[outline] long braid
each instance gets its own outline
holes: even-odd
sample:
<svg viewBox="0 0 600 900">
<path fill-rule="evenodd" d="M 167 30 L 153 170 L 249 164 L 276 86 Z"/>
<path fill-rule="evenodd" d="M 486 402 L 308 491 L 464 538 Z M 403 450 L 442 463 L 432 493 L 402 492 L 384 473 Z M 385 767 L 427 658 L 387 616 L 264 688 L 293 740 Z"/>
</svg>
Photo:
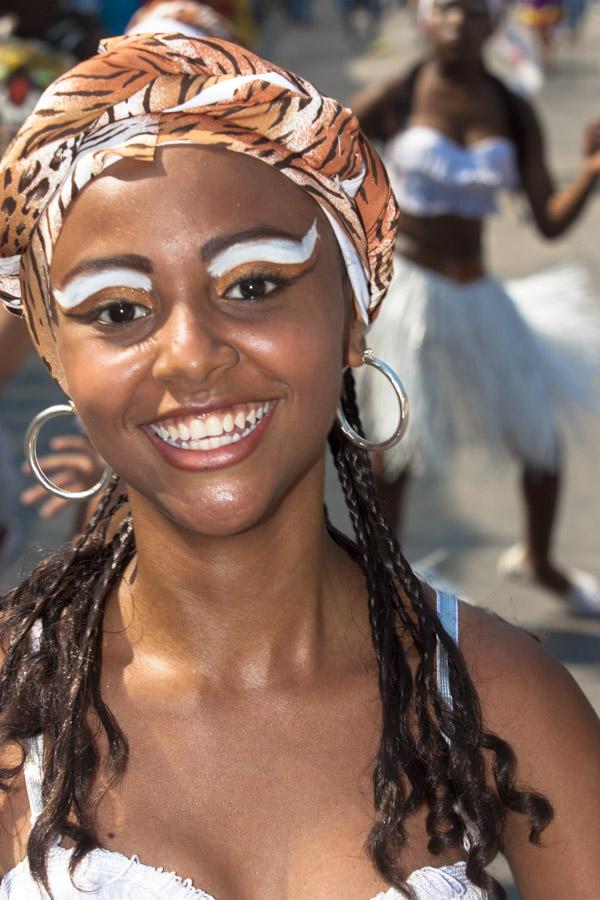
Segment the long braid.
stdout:
<svg viewBox="0 0 600 900">
<path fill-rule="evenodd" d="M 375 865 L 388 882 L 409 893 L 406 876 L 399 863 L 400 851 L 406 840 L 406 820 L 425 803 L 427 807 L 428 850 L 435 856 L 468 842 L 467 875 L 475 883 L 504 897 L 504 891 L 485 870 L 499 849 L 507 809 L 520 812 L 530 818 L 530 839 L 535 842 L 552 815 L 550 804 L 540 795 L 515 788 L 515 757 L 507 743 L 484 730 L 477 694 L 461 655 L 424 596 L 422 585 L 401 553 L 396 539 L 381 510 L 367 453 L 352 445 L 335 426 L 328 438 L 356 536 L 358 557 L 366 576 L 373 646 L 379 665 L 379 685 L 383 715 L 381 739 L 373 774 L 375 821 L 366 844 Z M 438 640 L 448 652 L 453 698 L 451 709 L 438 692 L 436 669 Z M 343 410 L 350 424 L 362 434 L 353 377 L 349 369 L 344 376 Z M 487 782 L 483 751 L 491 751 L 495 790 Z M 419 659 L 414 675 L 409 668 L 405 645 L 413 646 Z"/>
<path fill-rule="evenodd" d="M 29 741 L 40 733 L 46 735 L 43 791 L 44 807 L 31 832 L 28 844 L 28 857 L 33 876 L 48 889 L 47 862 L 49 849 L 60 835 L 70 836 L 75 842 L 72 867 L 98 842 L 88 800 L 93 776 L 100 760 L 88 717 L 90 706 L 108 739 L 109 761 L 116 775 L 124 769 L 128 745 L 114 718 L 103 702 L 100 689 L 102 621 L 107 598 L 135 549 L 130 516 L 125 518 L 111 541 L 106 541 L 107 531 L 115 513 L 126 503 L 126 494 L 118 493 L 116 477 L 110 484 L 86 530 L 69 549 L 39 566 L 23 584 L 3 598 L 0 638 L 6 646 L 6 656 L 0 676 L 0 742 L 15 741 L 22 749 L 22 763 L 0 770 L 0 786 L 5 792 L 22 768 Z M 42 625 L 38 647 L 32 637 L 32 625 L 38 620 Z"/>
<path fill-rule="evenodd" d="M 64 695 L 58 692 L 58 703 L 52 719 L 61 724 L 51 732 L 46 763 L 47 777 L 45 781 L 44 808 L 31 833 L 28 848 L 31 869 L 34 877 L 44 877 L 44 846 L 64 833 L 75 841 L 76 848 L 71 861 L 72 868 L 87 851 L 98 844 L 95 828 L 89 813 L 87 801 L 92 777 L 98 762 L 98 754 L 93 735 L 86 717 L 91 698 L 100 696 L 99 685 L 100 669 L 98 653 L 102 632 L 101 625 L 106 599 L 131 555 L 133 548 L 132 519 L 126 518 L 106 549 L 103 569 L 90 594 L 87 608 L 80 609 L 70 625 L 71 639 L 61 638 L 61 645 L 66 649 L 61 665 L 64 682 Z M 106 708 L 102 703 L 102 718 L 111 726 L 115 720 L 106 720 Z M 119 756 L 119 766 L 124 766 L 125 756 L 123 751 Z M 64 766 L 64 759 L 72 759 L 72 766 Z M 69 671 L 76 673 L 69 679 Z"/>
</svg>

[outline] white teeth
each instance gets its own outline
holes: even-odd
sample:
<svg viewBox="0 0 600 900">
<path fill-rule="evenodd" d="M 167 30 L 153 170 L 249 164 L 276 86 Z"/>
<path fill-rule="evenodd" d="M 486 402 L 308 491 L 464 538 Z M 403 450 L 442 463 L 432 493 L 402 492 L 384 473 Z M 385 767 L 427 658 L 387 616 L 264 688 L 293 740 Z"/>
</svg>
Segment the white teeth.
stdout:
<svg viewBox="0 0 600 900">
<path fill-rule="evenodd" d="M 190 433 L 192 440 L 197 441 L 201 439 L 206 437 L 207 433 L 205 423 L 200 418 L 196 418 L 192 420 L 190 427 Z"/>
<path fill-rule="evenodd" d="M 221 435 L 223 431 L 223 427 L 221 419 L 214 415 L 212 415 L 207 418 L 206 423 L 207 435 L 211 437 L 216 437 Z"/>
<path fill-rule="evenodd" d="M 270 409 L 270 403 L 265 403 L 246 412 L 241 410 L 234 417 L 232 413 L 226 413 L 222 417 L 214 414 L 204 418 L 197 417 L 189 419 L 185 422 L 180 422 L 166 425 L 158 424 L 150 426 L 154 433 L 167 444 L 184 450 L 212 450 L 240 440 L 248 436 Z"/>
</svg>

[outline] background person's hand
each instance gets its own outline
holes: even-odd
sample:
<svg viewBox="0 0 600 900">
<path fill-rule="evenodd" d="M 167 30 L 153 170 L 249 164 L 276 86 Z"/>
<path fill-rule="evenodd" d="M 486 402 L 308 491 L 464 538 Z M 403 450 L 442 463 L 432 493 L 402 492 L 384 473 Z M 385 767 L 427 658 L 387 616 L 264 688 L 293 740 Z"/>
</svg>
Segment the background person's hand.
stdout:
<svg viewBox="0 0 600 900">
<path fill-rule="evenodd" d="M 57 486 L 70 491 L 83 491 L 95 485 L 101 479 L 106 464 L 85 435 L 66 435 L 53 438 L 50 442 L 51 453 L 39 458 L 40 465 L 45 473 Z M 37 483 L 22 492 L 20 496 L 21 503 L 26 506 L 37 506 L 39 518 L 49 519 L 74 502 L 49 494 L 43 486 Z M 29 464 L 24 462 L 22 469 L 27 476 L 32 474 Z"/>
</svg>

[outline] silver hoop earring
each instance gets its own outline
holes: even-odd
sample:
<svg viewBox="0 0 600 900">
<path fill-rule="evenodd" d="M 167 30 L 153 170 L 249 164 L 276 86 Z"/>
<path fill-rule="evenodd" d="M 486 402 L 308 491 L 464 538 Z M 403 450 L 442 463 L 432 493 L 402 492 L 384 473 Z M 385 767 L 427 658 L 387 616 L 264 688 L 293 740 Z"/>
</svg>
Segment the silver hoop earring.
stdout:
<svg viewBox="0 0 600 900">
<path fill-rule="evenodd" d="M 394 370 L 383 361 L 374 356 L 371 348 L 367 348 L 363 354 L 363 362 L 381 372 L 390 383 L 398 399 L 400 416 L 398 424 L 393 434 L 386 440 L 380 442 L 368 441 L 357 432 L 348 422 L 342 410 L 338 407 L 337 416 L 337 421 L 343 433 L 353 444 L 361 449 L 372 452 L 382 452 L 394 446 L 400 441 L 406 430 L 409 416 L 409 404 L 407 395 L 401 382 Z"/>
<path fill-rule="evenodd" d="M 76 415 L 73 403 L 55 405 L 47 408 L 34 417 L 27 430 L 24 445 L 25 455 L 33 474 L 47 491 L 66 500 L 88 500 L 104 489 L 112 477 L 112 470 L 108 465 L 100 480 L 92 487 L 83 491 L 69 491 L 60 487 L 50 480 L 41 468 L 37 453 L 37 440 L 42 427 L 53 418 L 63 415 Z"/>
</svg>

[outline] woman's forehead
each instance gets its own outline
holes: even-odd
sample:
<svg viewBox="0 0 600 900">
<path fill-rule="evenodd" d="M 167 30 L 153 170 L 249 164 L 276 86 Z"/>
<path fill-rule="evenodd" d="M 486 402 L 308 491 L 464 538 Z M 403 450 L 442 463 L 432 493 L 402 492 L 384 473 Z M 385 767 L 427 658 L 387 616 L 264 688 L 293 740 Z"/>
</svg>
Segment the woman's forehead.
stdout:
<svg viewBox="0 0 600 900">
<path fill-rule="evenodd" d="M 57 276 L 67 263 L 72 266 L 75 257 L 89 256 L 91 252 L 141 252 L 146 244 L 151 246 L 161 234 L 168 243 L 176 238 L 194 236 L 194 244 L 226 232 L 241 232 L 259 228 L 302 236 L 316 220 L 319 233 L 323 238 L 331 229 L 319 206 L 310 195 L 272 167 L 253 158 L 224 149 L 187 146 L 162 147 L 153 161 L 121 160 L 87 185 L 69 209 L 55 249 L 52 271 Z M 86 233 L 86 243 L 81 242 L 81 233 Z"/>
</svg>

